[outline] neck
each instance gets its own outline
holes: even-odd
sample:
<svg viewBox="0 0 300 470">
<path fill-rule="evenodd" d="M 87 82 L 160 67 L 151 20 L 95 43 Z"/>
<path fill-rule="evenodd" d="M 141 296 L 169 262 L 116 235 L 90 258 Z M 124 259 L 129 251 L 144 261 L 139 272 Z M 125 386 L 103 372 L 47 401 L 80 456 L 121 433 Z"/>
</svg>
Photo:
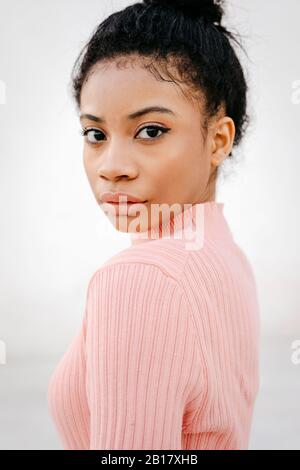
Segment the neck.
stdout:
<svg viewBox="0 0 300 470">
<path fill-rule="evenodd" d="M 198 244 L 203 242 L 204 238 L 224 238 L 226 235 L 231 237 L 232 235 L 226 220 L 223 214 L 224 203 L 213 201 L 200 202 L 202 203 L 185 204 L 182 210 L 178 213 L 155 226 L 145 231 L 141 232 L 131 233 L 130 236 L 132 245 L 147 241 L 172 238 L 177 239 L 184 239 L 187 241 L 193 241 L 197 240 Z"/>
</svg>

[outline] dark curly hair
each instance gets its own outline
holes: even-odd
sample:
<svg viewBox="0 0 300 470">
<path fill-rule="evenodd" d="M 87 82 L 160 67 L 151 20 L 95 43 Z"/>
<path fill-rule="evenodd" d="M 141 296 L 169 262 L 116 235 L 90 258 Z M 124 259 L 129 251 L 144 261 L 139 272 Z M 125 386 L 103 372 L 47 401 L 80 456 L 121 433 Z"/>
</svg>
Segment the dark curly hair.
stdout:
<svg viewBox="0 0 300 470">
<path fill-rule="evenodd" d="M 204 97 L 204 121 L 201 125 L 206 132 L 209 118 L 214 116 L 223 105 L 226 115 L 233 119 L 236 131 L 233 146 L 238 146 L 249 123 L 249 117 L 247 113 L 247 94 L 248 88 L 243 70 L 232 43 L 233 41 L 244 50 L 237 38 L 237 34 L 227 30 L 221 23 L 224 12 L 222 0 L 145 0 L 141 3 L 136 3 L 112 14 L 97 26 L 86 45 L 82 49 L 73 66 L 71 78 L 71 94 L 80 110 L 80 96 L 82 87 L 96 63 L 113 60 L 122 63 L 131 57 L 137 56 L 144 60 L 144 66 L 159 79 L 164 80 L 160 72 L 163 71 L 170 80 L 177 84 L 181 81 L 189 86 L 190 96 Z M 176 77 L 168 70 L 168 65 L 175 65 Z M 232 150 L 228 156 L 232 157 Z"/>
</svg>

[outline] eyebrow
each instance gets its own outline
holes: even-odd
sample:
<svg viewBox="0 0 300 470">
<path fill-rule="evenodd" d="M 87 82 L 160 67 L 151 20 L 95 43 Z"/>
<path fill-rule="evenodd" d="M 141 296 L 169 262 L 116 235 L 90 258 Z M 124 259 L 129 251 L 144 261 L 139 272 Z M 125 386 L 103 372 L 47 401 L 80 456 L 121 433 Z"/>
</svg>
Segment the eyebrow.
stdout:
<svg viewBox="0 0 300 470">
<path fill-rule="evenodd" d="M 132 113 L 127 116 L 127 119 L 133 120 L 139 117 L 152 112 L 162 113 L 166 114 L 170 114 L 176 116 L 176 114 L 170 109 L 165 107 L 159 106 L 149 106 L 151 107 L 146 107 L 136 111 Z M 99 117 L 89 114 L 81 114 L 80 116 L 80 120 L 84 119 L 85 118 L 93 121 L 99 123 L 104 123 L 105 119 L 101 117 Z"/>
</svg>

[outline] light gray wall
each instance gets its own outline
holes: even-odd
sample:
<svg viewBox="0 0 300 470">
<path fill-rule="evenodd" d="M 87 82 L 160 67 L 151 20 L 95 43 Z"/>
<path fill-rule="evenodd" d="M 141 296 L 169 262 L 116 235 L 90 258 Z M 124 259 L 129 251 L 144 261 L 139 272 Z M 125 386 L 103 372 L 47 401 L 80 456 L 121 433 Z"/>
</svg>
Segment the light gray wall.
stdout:
<svg viewBox="0 0 300 470">
<path fill-rule="evenodd" d="M 38 1 L 34 0 L 0 1 L 0 211 L 1 215 L 0 274 L 0 338 L 6 345 L 6 364 L 0 365 L 3 394 L 1 400 L 10 432 L 0 428 L 0 448 L 52 448 L 59 445 L 53 429 L 43 441 L 39 435 L 39 422 L 47 430 L 50 426 L 43 401 L 38 408 L 16 425 L 12 418 L 17 402 L 21 409 L 25 403 L 17 372 L 31 371 L 26 379 L 36 378 L 34 364 L 42 360 L 52 368 L 71 340 L 82 320 L 87 284 L 92 274 L 110 256 L 129 245 L 127 235 L 116 232 L 97 205 L 89 187 L 82 164 L 82 138 L 79 134 L 79 122 L 68 90 L 71 68 L 77 55 L 98 22 L 114 11 L 128 5 L 129 1 L 66 0 Z M 297 0 L 279 1 L 237 0 L 229 2 L 227 23 L 245 36 L 244 44 L 250 58 L 240 55 L 248 71 L 251 94 L 250 110 L 253 124 L 241 149 L 239 160 L 220 177 L 217 199 L 225 203 L 224 212 L 240 245 L 251 260 L 256 275 L 260 298 L 263 330 L 263 365 L 262 392 L 255 417 L 252 445 L 257 448 L 267 446 L 300 446 L 295 436 L 295 426 L 299 426 L 299 382 L 300 366 L 291 363 L 291 342 L 300 338 L 299 265 L 299 189 L 300 159 L 298 146 L 300 126 L 300 64 L 299 55 L 300 33 L 299 26 L 300 4 Z M 38 390 L 42 401 L 48 378 L 41 374 L 39 389 L 33 380 L 32 391 Z M 23 424 L 29 421 L 35 416 L 31 434 Z M 275 397 L 273 407 L 266 409 L 270 392 Z M 278 407 L 288 399 L 289 405 L 278 416 Z M 286 430 L 285 435 L 274 434 L 275 419 L 277 428 Z M 278 365 L 282 373 L 275 373 Z"/>
</svg>

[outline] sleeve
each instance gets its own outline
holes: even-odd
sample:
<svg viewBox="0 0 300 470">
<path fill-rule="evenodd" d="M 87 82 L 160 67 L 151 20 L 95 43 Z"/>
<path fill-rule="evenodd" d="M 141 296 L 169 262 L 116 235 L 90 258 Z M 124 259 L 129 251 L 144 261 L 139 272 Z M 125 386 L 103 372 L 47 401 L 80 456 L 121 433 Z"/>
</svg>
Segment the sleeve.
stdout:
<svg viewBox="0 0 300 470">
<path fill-rule="evenodd" d="M 109 449 L 181 449 L 182 429 L 185 405 L 190 398 L 199 376 L 195 359 L 197 345 L 193 325 L 183 302 L 183 292 L 177 281 L 162 271 L 159 266 L 133 261 L 105 266 L 95 273 L 89 287 L 87 311 L 86 351 L 87 361 L 87 392 L 90 411 L 90 450 Z"/>
</svg>

